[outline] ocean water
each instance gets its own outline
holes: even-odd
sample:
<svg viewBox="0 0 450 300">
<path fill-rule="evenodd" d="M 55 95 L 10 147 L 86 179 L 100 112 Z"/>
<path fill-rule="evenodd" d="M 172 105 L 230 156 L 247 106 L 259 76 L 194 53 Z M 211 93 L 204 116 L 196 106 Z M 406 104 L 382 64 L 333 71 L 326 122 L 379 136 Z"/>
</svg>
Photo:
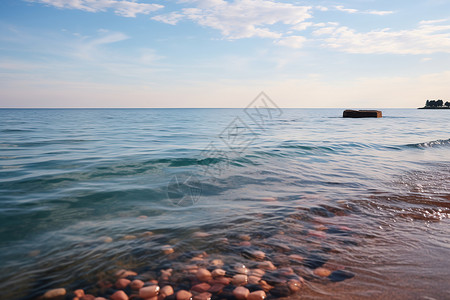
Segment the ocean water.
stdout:
<svg viewBox="0 0 450 300">
<path fill-rule="evenodd" d="M 450 112 L 442 110 L 384 109 L 382 119 L 342 119 L 342 109 L 281 109 L 261 115 L 241 109 L 0 109 L 0 299 L 35 299 L 48 289 L 64 287 L 69 291 L 80 288 L 97 295 L 101 293 L 95 283 L 122 268 L 157 276 L 159 270 L 170 267 L 176 272 L 192 262 L 192 257 L 205 251 L 210 259 L 221 258 L 228 267 L 240 262 L 251 268 L 259 265 L 248 253 L 260 249 L 278 269 L 288 268 L 306 281 L 301 291 L 289 298 L 316 299 L 444 299 L 450 298 L 450 165 Z M 355 276 L 338 282 L 313 274 L 318 262 L 331 270 L 344 270 Z M 293 253 L 305 257 L 304 261 L 292 260 Z M 163 253 L 168 245 L 175 251 L 171 254 Z"/>
</svg>

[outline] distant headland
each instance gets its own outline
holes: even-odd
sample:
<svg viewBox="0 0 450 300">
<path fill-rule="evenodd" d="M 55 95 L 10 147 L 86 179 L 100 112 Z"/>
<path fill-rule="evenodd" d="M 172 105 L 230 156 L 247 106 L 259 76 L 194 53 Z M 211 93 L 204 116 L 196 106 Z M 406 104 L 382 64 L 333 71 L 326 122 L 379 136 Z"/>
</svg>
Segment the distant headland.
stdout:
<svg viewBox="0 0 450 300">
<path fill-rule="evenodd" d="M 427 100 L 425 106 L 423 107 L 418 108 L 421 109 L 450 109 L 450 102 L 448 101 L 444 104 L 443 100 Z"/>
</svg>

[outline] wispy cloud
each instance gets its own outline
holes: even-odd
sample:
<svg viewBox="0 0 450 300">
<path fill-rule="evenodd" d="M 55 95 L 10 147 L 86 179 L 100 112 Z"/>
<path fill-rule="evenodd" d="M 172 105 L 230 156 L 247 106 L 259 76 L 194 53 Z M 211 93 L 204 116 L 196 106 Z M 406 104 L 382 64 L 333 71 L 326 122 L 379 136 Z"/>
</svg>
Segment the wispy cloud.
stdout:
<svg viewBox="0 0 450 300">
<path fill-rule="evenodd" d="M 393 11 L 389 11 L 371 10 L 361 10 L 350 8 L 346 8 L 343 6 L 334 6 L 334 10 L 335 9 L 339 11 L 348 13 L 353 14 L 359 13 L 360 14 L 365 14 L 378 15 L 380 16 L 392 14 L 394 13 Z"/>
<path fill-rule="evenodd" d="M 111 9 L 118 15 L 126 17 L 136 17 L 137 14 L 148 14 L 164 7 L 164 6 L 159 4 L 145 3 L 138 2 L 135 0 L 26 0 L 30 2 L 35 2 L 42 3 L 47 5 L 56 7 L 62 9 L 76 9 L 91 12 L 102 12 Z"/>
<path fill-rule="evenodd" d="M 189 0 L 184 2 L 190 3 L 196 7 L 185 8 L 180 11 L 156 16 L 151 19 L 174 25 L 183 20 L 190 20 L 202 26 L 216 29 L 220 31 L 225 38 L 230 39 L 237 39 L 253 37 L 273 38 L 277 39 L 283 37 L 283 32 L 278 32 L 270 27 L 277 23 L 292 25 L 298 24 L 307 19 L 312 17 L 310 13 L 312 7 L 279 2 L 267 0 L 237 0 L 230 2 L 219 0 Z"/>
<path fill-rule="evenodd" d="M 323 46 L 336 49 L 350 53 L 373 54 L 419 54 L 450 53 L 450 24 L 440 24 L 446 20 L 435 20 L 433 21 L 426 21 L 420 22 L 416 29 L 394 31 L 388 28 L 375 30 L 367 32 L 360 33 L 353 29 L 343 26 L 334 25 L 321 28 L 312 33 L 316 36 L 324 36 L 324 42 Z"/>
</svg>

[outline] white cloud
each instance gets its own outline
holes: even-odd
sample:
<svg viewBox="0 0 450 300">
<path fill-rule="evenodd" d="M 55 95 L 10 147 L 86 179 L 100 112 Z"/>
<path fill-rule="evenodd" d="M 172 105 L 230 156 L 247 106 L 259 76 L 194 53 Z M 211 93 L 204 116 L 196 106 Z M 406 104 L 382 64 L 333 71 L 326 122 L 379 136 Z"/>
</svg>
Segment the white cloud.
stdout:
<svg viewBox="0 0 450 300">
<path fill-rule="evenodd" d="M 275 41 L 275 44 L 292 48 L 297 48 L 295 49 L 302 48 L 304 43 L 306 42 L 306 38 L 302 36 L 288 36 Z"/>
<path fill-rule="evenodd" d="M 332 26 L 320 28 L 312 33 L 316 36 L 329 36 L 324 38 L 324 46 L 350 53 L 375 54 L 382 54 L 386 53 L 399 54 L 429 54 L 442 52 L 443 53 L 450 53 L 450 25 L 439 25 L 443 20 L 433 23 L 420 23 L 416 29 L 393 31 L 388 28 L 359 33 L 354 30 L 344 26 Z"/>
<path fill-rule="evenodd" d="M 344 6 L 335 6 L 334 8 L 339 11 L 348 13 L 353 14 L 359 13 L 362 14 L 381 15 L 380 16 L 391 14 L 395 12 L 391 11 L 386 11 L 370 10 L 360 11 L 360 10 L 348 8 L 344 8 Z"/>
<path fill-rule="evenodd" d="M 185 2 L 194 4 L 196 7 L 183 9 L 179 12 L 173 12 L 168 14 L 155 16 L 152 19 L 170 24 L 176 24 L 183 19 L 190 20 L 202 26 L 216 29 L 220 31 L 225 38 L 232 39 L 255 37 L 273 38 L 277 39 L 282 37 L 283 33 L 278 32 L 270 28 L 273 24 L 280 23 L 290 25 L 296 25 L 312 17 L 309 11 L 313 8 L 309 6 L 302 6 L 268 0 L 237 0 L 230 2 L 219 0 L 189 0 Z"/>
<path fill-rule="evenodd" d="M 102 12 L 111 9 L 118 15 L 126 17 L 136 17 L 137 14 L 148 14 L 159 9 L 163 8 L 164 6 L 157 4 L 141 3 L 134 0 L 27 0 L 33 2 L 37 2 L 56 7 L 62 9 L 77 9 L 90 12 Z"/>
</svg>

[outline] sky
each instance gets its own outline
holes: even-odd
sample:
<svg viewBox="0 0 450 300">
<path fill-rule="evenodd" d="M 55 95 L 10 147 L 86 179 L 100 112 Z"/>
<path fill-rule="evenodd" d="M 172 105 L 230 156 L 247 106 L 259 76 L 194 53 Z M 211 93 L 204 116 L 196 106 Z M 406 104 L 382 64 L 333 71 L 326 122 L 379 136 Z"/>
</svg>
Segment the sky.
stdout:
<svg viewBox="0 0 450 300">
<path fill-rule="evenodd" d="M 340 1 L 316 0 L 294 1 L 264 0 L 1 0 L 0 5 L 0 107 L 246 107 L 262 90 L 280 107 L 320 108 L 325 107 L 352 108 L 409 108 L 423 106 L 427 99 L 450 101 L 450 0 L 352 0 Z"/>
</svg>

